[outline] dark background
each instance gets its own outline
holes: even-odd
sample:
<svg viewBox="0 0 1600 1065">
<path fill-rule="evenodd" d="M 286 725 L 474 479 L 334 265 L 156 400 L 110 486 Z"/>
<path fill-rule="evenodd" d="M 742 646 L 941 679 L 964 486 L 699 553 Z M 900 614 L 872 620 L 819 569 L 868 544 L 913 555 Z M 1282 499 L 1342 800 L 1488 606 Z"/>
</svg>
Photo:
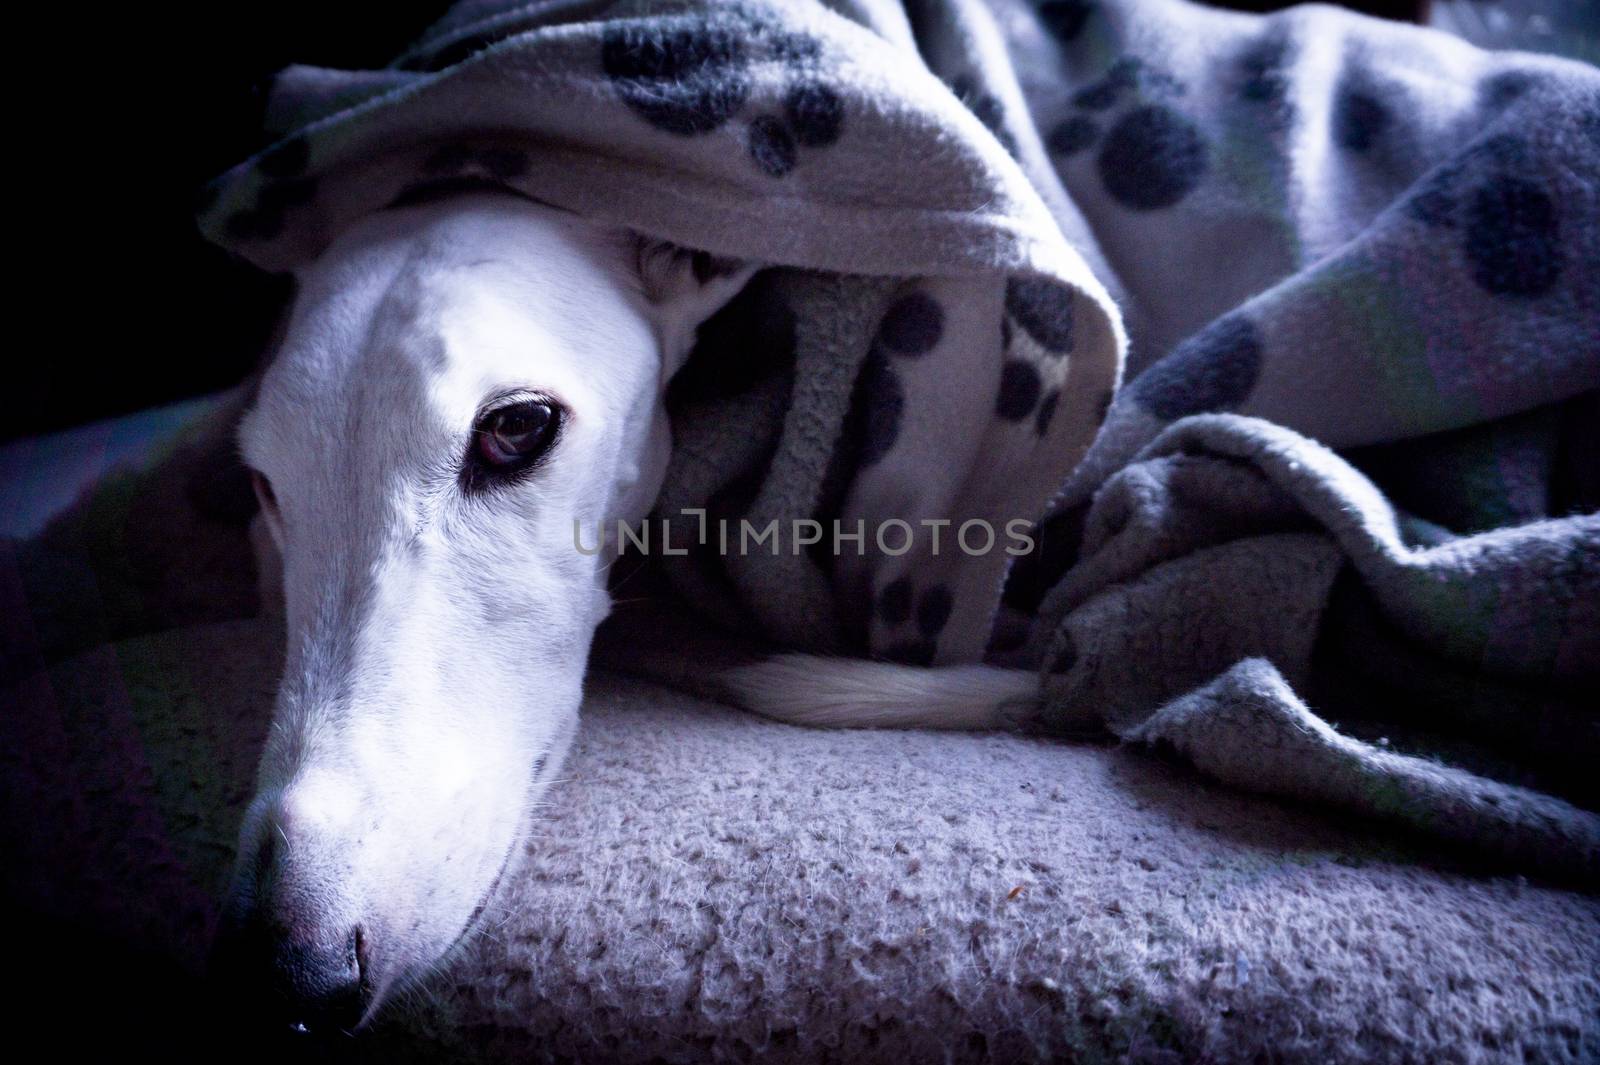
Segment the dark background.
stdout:
<svg viewBox="0 0 1600 1065">
<path fill-rule="evenodd" d="M 49 106 L 17 96 L 13 106 L 48 111 L 38 139 L 47 149 L 24 154 L 39 170 L 37 216 L 21 220 L 40 249 L 18 257 L 44 265 L 29 281 L 36 301 L 20 305 L 9 358 L 12 388 L 0 387 L 0 440 L 30 435 L 223 388 L 241 379 L 254 365 L 289 289 L 284 281 L 260 274 L 199 239 L 191 211 L 201 185 L 257 150 L 266 87 L 273 72 L 293 62 L 354 68 L 383 66 L 449 6 L 448 0 L 279 0 L 263 3 L 175 3 L 167 5 L 109 5 L 83 16 L 85 26 L 46 26 L 29 45 L 61 51 L 34 59 L 52 72 L 28 81 Z"/>
<path fill-rule="evenodd" d="M 256 362 L 289 290 L 285 280 L 263 276 L 198 239 L 190 212 L 199 186 L 259 148 L 259 117 L 272 72 L 292 62 L 355 68 L 382 66 L 449 6 L 448 0 L 279 0 L 275 3 L 131 5 L 85 16 L 86 27 L 55 27 L 54 38 L 68 58 L 68 89 L 53 79 L 36 87 L 49 101 L 48 151 L 32 153 L 42 178 L 36 216 L 23 221 L 39 228 L 41 251 L 22 255 L 39 302 L 19 307 L 8 364 L 22 369 L 0 393 L 0 440 L 32 435 L 220 389 L 241 379 Z M 1426 0 L 1348 0 L 1347 6 L 1413 19 Z M 1260 11 L 1288 5 L 1274 0 L 1232 0 L 1226 5 Z"/>
</svg>

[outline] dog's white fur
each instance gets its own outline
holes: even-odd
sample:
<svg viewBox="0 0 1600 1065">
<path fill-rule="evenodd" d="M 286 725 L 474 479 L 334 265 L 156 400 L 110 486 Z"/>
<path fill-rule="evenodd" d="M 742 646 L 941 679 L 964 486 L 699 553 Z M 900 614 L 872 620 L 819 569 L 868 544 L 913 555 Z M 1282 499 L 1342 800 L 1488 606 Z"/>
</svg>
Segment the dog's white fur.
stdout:
<svg viewBox="0 0 1600 1065">
<path fill-rule="evenodd" d="M 529 811 L 559 767 L 574 733 L 591 635 L 608 610 L 605 554 L 583 554 L 574 547 L 574 521 L 591 530 L 643 518 L 659 490 L 670 446 L 662 388 L 687 352 L 698 324 L 743 286 L 753 266 L 701 283 L 684 253 L 508 195 L 475 194 L 378 214 L 344 234 L 303 275 L 287 333 L 239 433 L 244 459 L 263 479 L 263 520 L 279 553 L 288 652 L 273 726 L 242 833 L 233 907 L 270 910 L 273 921 L 309 943 L 331 947 L 359 927 L 369 1016 L 388 990 L 426 970 L 466 929 L 516 846 Z M 748 707 L 782 720 L 811 725 L 994 728 L 1033 696 L 1031 675 L 982 667 L 935 670 L 788 655 L 726 675 L 727 689 Z M 486 405 L 521 394 L 557 399 L 567 414 L 549 458 L 524 481 L 468 497 L 458 476 L 475 420 Z"/>
<path fill-rule="evenodd" d="M 509 195 L 477 194 L 375 215 L 343 235 L 303 275 L 285 338 L 239 431 L 243 458 L 264 480 L 264 519 L 280 554 L 287 653 L 274 721 L 244 825 L 233 902 L 235 911 L 269 910 L 272 922 L 313 946 L 334 947 L 358 927 L 371 1003 L 439 957 L 463 931 L 512 851 L 527 812 L 555 773 L 573 735 L 591 636 L 608 609 L 605 555 L 582 554 L 574 546 L 574 520 L 589 530 L 644 516 L 660 487 L 670 443 L 661 392 L 701 320 L 742 286 L 749 269 L 700 285 L 683 254 Z M 476 417 L 487 403 L 530 393 L 559 400 L 566 416 L 547 461 L 522 482 L 468 496 L 458 477 Z"/>
</svg>

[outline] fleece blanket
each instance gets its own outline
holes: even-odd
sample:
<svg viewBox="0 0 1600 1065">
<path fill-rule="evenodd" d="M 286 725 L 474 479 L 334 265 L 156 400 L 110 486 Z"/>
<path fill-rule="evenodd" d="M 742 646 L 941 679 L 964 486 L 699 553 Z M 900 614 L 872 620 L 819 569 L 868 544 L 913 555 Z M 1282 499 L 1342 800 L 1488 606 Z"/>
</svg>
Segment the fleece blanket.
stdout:
<svg viewBox="0 0 1600 1065">
<path fill-rule="evenodd" d="M 1600 671 L 1600 518 L 1596 518 L 1594 391 L 1600 383 L 1600 72 L 1574 61 L 1481 52 L 1445 36 L 1313 6 L 1259 19 L 1168 0 L 504 3 L 469 0 L 385 71 L 286 70 L 267 110 L 282 139 L 213 186 L 203 225 L 215 239 L 269 270 L 306 263 L 351 219 L 404 198 L 493 184 L 696 249 L 710 273 L 732 258 L 769 267 L 703 335 L 669 393 L 676 447 L 658 512 L 687 555 L 660 559 L 692 605 L 783 646 L 927 664 L 996 660 L 1040 669 L 1043 729 L 1099 728 L 1174 752 L 1228 782 L 1341 805 L 1590 881 L 1600 875 L 1600 821 L 1583 768 L 1599 749 L 1590 691 Z M 1312 707 L 1401 726 L 1416 720 L 1524 753 L 1545 779 L 1500 783 L 1333 729 Z"/>
</svg>

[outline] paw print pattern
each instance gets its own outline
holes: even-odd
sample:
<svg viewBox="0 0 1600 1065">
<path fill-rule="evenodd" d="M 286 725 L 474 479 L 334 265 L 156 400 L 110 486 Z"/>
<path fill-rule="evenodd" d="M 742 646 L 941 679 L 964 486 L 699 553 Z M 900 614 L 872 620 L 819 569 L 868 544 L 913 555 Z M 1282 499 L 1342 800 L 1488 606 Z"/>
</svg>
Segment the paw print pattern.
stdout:
<svg viewBox="0 0 1600 1065">
<path fill-rule="evenodd" d="M 1047 137 L 1047 147 L 1054 156 L 1072 156 L 1093 146 L 1101 131 L 1098 123 L 1093 117 L 1086 115 L 1074 115 L 1061 122 L 1051 130 Z"/>
<path fill-rule="evenodd" d="M 995 415 L 1005 421 L 1021 424 L 1031 422 L 1032 429 L 1040 439 L 1047 434 L 1059 404 L 1060 387 L 1047 387 L 1046 374 L 1058 379 L 1060 371 L 1051 369 L 1051 364 L 1063 362 L 1072 349 L 1074 340 L 1074 290 L 1049 278 L 1013 277 L 1007 281 L 1001 339 L 1006 356 L 1002 366 Z M 1033 350 L 1023 354 L 1016 343 L 1019 334 L 1031 340 Z"/>
<path fill-rule="evenodd" d="M 1358 154 L 1368 153 L 1377 146 L 1393 120 L 1391 112 L 1374 89 L 1347 79 L 1337 90 L 1333 107 L 1332 132 L 1336 144 L 1347 151 Z"/>
<path fill-rule="evenodd" d="M 954 601 L 949 588 L 942 584 L 933 584 L 917 593 L 910 576 L 901 576 L 888 583 L 879 594 L 876 610 L 880 622 L 891 630 L 905 627 L 914 620 L 915 634 L 897 640 L 885 649 L 883 657 L 891 661 L 917 665 L 930 665 L 936 655 L 938 639 L 953 613 Z"/>
<path fill-rule="evenodd" d="M 1076 91 L 1070 99 L 1074 107 L 1093 111 L 1103 111 L 1115 105 L 1124 92 L 1138 87 L 1143 64 L 1136 57 L 1124 56 L 1116 60 L 1100 80 Z"/>
<path fill-rule="evenodd" d="M 1197 187 L 1208 169 L 1209 148 L 1195 124 L 1167 101 L 1186 94 L 1186 88 L 1174 78 L 1130 55 L 1116 60 L 1099 80 L 1075 91 L 1069 99 L 1074 111 L 1049 131 L 1045 141 L 1053 155 L 1066 159 L 1098 146 L 1096 165 L 1105 191 L 1124 208 L 1144 212 L 1175 206 Z M 1114 118 L 1108 117 L 1132 97 L 1132 105 Z"/>
<path fill-rule="evenodd" d="M 932 351 L 943 335 L 945 312 L 935 297 L 920 289 L 904 294 L 887 307 L 853 387 L 849 410 L 824 483 L 837 483 L 854 471 L 873 466 L 888 453 L 900 436 L 905 405 L 905 390 L 894 364 L 899 359 L 922 357 Z"/>
<path fill-rule="evenodd" d="M 1507 108 L 1541 83 L 1540 77 L 1532 72 L 1520 70 L 1512 70 L 1491 76 L 1483 81 L 1479 87 L 1478 96 L 1479 104 L 1484 110 L 1495 111 Z"/>
<path fill-rule="evenodd" d="M 1007 127 L 1004 107 L 997 96 L 981 88 L 974 75 L 964 74 L 954 78 L 947 83 L 951 91 L 958 99 L 996 138 L 1007 152 L 1015 158 L 1018 153 L 1017 141 Z"/>
<path fill-rule="evenodd" d="M 602 67 L 624 102 L 643 119 L 664 132 L 693 137 L 720 129 L 745 107 L 753 87 L 752 66 L 761 59 L 782 63 L 789 77 L 779 114 L 762 114 L 750 119 L 745 138 L 748 155 L 758 170 L 776 179 L 794 170 L 802 150 L 830 146 L 842 136 L 844 122 L 843 100 L 821 75 L 822 42 L 809 35 L 783 29 L 758 13 L 737 8 L 710 16 L 661 17 L 609 27 L 602 43 Z"/>
<path fill-rule="evenodd" d="M 1538 176 L 1525 141 L 1513 134 L 1499 134 L 1484 140 L 1422 180 L 1403 206 L 1409 216 L 1430 228 L 1459 231 L 1463 255 L 1477 284 L 1492 295 L 1510 298 L 1535 298 L 1554 288 L 1566 264 L 1561 238 L 1560 207 Z"/>
<path fill-rule="evenodd" d="M 1037 12 L 1041 25 L 1061 43 L 1069 43 L 1078 39 L 1097 7 L 1095 0 L 1045 0 L 1038 5 Z"/>
<path fill-rule="evenodd" d="M 775 178 L 787 175 L 798 162 L 801 149 L 815 149 L 830 146 L 840 139 L 844 126 L 844 104 L 838 92 L 827 83 L 820 66 L 821 44 L 816 38 L 800 33 L 773 29 L 758 21 L 756 38 L 771 58 L 783 63 L 790 79 L 784 95 L 781 115 L 763 115 L 752 121 L 749 134 L 749 152 L 759 170 Z"/>
<path fill-rule="evenodd" d="M 817 520 L 826 520 L 836 515 L 856 475 L 881 461 L 901 438 L 907 393 L 900 374 L 906 363 L 927 358 L 945 336 L 947 312 L 937 297 L 922 288 L 911 288 L 890 302 L 880 319 L 868 351 L 854 382 L 845 419 L 818 491 Z"/>
<path fill-rule="evenodd" d="M 1174 206 L 1197 187 L 1207 168 L 1207 146 L 1192 122 L 1175 110 L 1159 105 L 1148 105 L 1125 114 L 1106 134 L 1097 162 L 1102 182 L 1107 192 L 1129 210 L 1148 211 Z"/>
<path fill-rule="evenodd" d="M 1284 72 L 1289 60 L 1289 45 L 1285 39 L 1274 33 L 1250 44 L 1236 60 L 1238 79 L 1238 95 L 1244 102 L 1275 105 L 1285 101 L 1288 90 L 1288 78 Z"/>
<path fill-rule="evenodd" d="M 623 23 L 606 29 L 602 43 L 602 67 L 625 103 L 648 123 L 667 132 L 687 136 L 707 133 L 722 126 L 743 106 L 750 92 L 750 57 L 743 37 L 731 22 L 682 17 Z"/>
<path fill-rule="evenodd" d="M 1231 314 L 1219 319 L 1179 345 L 1171 353 L 1148 368 L 1128 387 L 1131 394 L 1149 413 L 1168 421 L 1199 413 L 1236 409 L 1248 398 L 1258 379 L 1262 362 L 1262 345 L 1257 327 L 1243 314 Z"/>
<path fill-rule="evenodd" d="M 1003 363 L 996 409 L 998 416 L 1008 421 L 1019 422 L 1031 415 L 1039 403 L 1043 390 L 1043 381 L 1040 372 L 1032 362 L 1024 359 L 1010 358 Z"/>
</svg>

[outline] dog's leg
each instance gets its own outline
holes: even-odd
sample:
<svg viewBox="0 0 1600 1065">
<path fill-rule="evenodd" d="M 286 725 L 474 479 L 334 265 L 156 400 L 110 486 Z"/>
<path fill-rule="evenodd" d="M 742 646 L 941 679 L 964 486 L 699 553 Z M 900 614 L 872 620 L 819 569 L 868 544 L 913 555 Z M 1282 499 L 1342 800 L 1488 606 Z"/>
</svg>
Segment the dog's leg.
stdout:
<svg viewBox="0 0 1600 1065">
<path fill-rule="evenodd" d="M 721 685 L 741 706 L 768 717 L 793 724 L 823 727 L 919 728 L 949 730 L 981 730 L 1014 728 L 1037 712 L 1040 682 L 1033 672 L 978 665 L 931 668 L 790 653 L 721 673 Z"/>
</svg>

